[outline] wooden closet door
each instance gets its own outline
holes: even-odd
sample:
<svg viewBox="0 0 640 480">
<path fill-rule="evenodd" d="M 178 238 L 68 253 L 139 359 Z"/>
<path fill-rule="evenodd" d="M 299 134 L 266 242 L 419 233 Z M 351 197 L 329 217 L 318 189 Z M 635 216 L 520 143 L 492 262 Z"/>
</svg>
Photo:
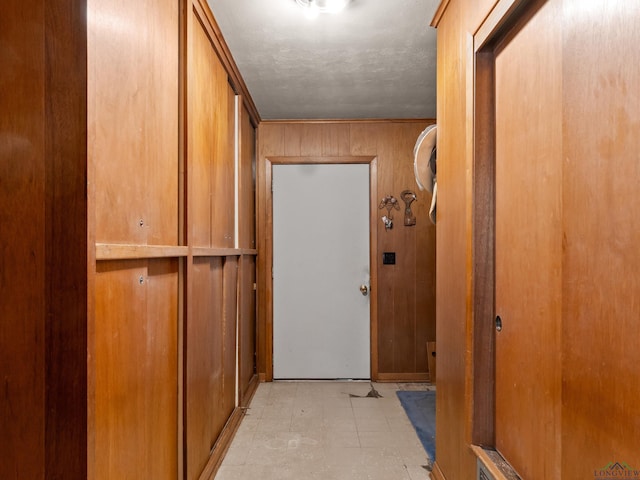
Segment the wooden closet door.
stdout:
<svg viewBox="0 0 640 480">
<path fill-rule="evenodd" d="M 495 295 L 496 313 L 501 317 L 502 329 L 496 332 L 496 408 L 495 426 L 496 447 L 522 477 L 528 479 L 560 479 L 561 331 L 561 292 L 562 238 L 561 233 L 562 132 L 561 33 L 558 14 L 561 0 L 535 1 L 495 50 L 496 185 Z"/>
</svg>

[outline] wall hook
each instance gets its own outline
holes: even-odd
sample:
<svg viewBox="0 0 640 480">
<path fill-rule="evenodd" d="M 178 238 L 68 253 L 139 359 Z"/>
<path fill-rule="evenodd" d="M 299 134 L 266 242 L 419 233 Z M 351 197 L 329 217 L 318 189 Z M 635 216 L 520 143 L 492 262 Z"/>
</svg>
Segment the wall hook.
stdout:
<svg viewBox="0 0 640 480">
<path fill-rule="evenodd" d="M 382 220 L 387 231 L 393 228 L 393 217 L 391 211 L 392 209 L 401 210 L 397 199 L 390 195 L 386 195 L 381 201 L 379 205 L 379 210 L 384 208 L 387 210 L 387 214 L 382 216 Z"/>
<path fill-rule="evenodd" d="M 405 190 L 401 192 L 401 198 L 405 204 L 405 209 L 404 226 L 412 226 L 416 224 L 416 218 L 411 210 L 411 203 L 418 200 L 414 192 L 409 190 Z"/>
</svg>

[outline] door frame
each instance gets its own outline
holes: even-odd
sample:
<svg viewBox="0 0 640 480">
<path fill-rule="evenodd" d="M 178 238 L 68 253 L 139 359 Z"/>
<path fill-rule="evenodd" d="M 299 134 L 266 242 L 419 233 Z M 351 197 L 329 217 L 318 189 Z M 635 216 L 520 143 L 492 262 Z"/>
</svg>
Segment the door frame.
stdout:
<svg viewBox="0 0 640 480">
<path fill-rule="evenodd" d="M 265 299 L 264 300 L 266 325 L 264 335 L 264 345 L 266 362 L 265 376 L 264 380 L 273 381 L 273 278 L 272 274 L 273 260 L 273 196 L 271 187 L 272 181 L 272 165 L 337 164 L 369 164 L 369 245 L 370 279 L 370 368 L 371 380 L 378 380 L 378 336 L 377 313 L 377 242 L 376 215 L 377 207 L 374 203 L 377 196 L 377 156 L 266 156 L 265 161 L 265 184 L 270 187 L 265 189 L 266 214 L 266 233 L 263 265 L 266 269 Z"/>
<path fill-rule="evenodd" d="M 471 378 L 468 384 L 471 407 L 467 415 L 467 430 L 468 440 L 475 455 L 497 479 L 505 479 L 505 473 L 497 465 L 495 457 L 488 454 L 486 449 L 495 449 L 495 418 L 496 344 L 494 320 L 495 316 L 495 259 L 496 155 L 495 80 L 494 67 L 497 47 L 520 23 L 528 20 L 537 11 L 536 4 L 540 5 L 545 0 L 498 0 L 495 6 L 473 35 L 468 35 L 467 48 L 467 62 L 474 67 L 467 69 L 467 118 L 474 119 L 467 124 L 467 163 L 473 171 L 468 204 L 471 215 L 471 246 L 472 268 L 468 284 L 472 307 L 468 312 L 468 324 L 470 328 L 467 341 L 470 349 L 466 362 L 468 374 Z"/>
</svg>

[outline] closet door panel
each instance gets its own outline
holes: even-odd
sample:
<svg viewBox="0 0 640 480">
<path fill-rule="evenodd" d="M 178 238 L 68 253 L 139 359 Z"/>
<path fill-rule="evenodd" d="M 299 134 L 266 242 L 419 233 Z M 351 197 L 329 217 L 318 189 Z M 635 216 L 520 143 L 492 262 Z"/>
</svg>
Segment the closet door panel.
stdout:
<svg viewBox="0 0 640 480">
<path fill-rule="evenodd" d="M 562 96 L 559 14 L 561 0 L 535 1 L 498 48 L 495 59 L 496 185 L 495 295 L 496 313 L 501 317 L 502 329 L 496 332 L 496 412 L 495 425 L 496 447 L 523 478 L 560 478 L 560 431 L 561 379 L 560 374 L 561 320 L 562 226 L 561 218 Z"/>
<path fill-rule="evenodd" d="M 178 399 L 177 395 L 178 369 L 177 346 L 178 290 L 178 261 L 169 259 L 98 262 L 96 270 L 95 351 L 95 474 L 97 479 L 134 478 L 175 479 L 178 467 L 177 454 Z"/>
<path fill-rule="evenodd" d="M 94 169 L 95 207 L 95 236 L 97 242 L 166 245 L 178 245 L 178 109 L 179 47 L 179 1 L 172 0 L 124 2 L 120 0 L 88 0 L 89 37 L 88 42 L 88 84 L 89 160 Z"/>
<path fill-rule="evenodd" d="M 223 408 L 224 414 L 228 417 L 232 414 L 236 404 L 236 389 L 237 337 L 238 301 L 238 257 L 226 257 L 224 264 L 223 277 L 224 284 L 223 289 L 224 326 L 223 337 L 223 363 L 224 367 Z"/>
<path fill-rule="evenodd" d="M 216 100 L 214 134 L 214 155 L 212 169 L 212 207 L 211 211 L 212 247 L 230 248 L 234 247 L 235 211 L 235 94 L 228 82 L 228 77 L 221 63 L 217 60 L 214 71 L 217 96 Z"/>
<path fill-rule="evenodd" d="M 207 35 L 197 16 L 193 13 L 192 22 L 189 81 L 189 113 L 188 130 L 189 134 L 188 175 L 189 180 L 188 189 L 189 194 L 188 215 L 190 242 L 193 246 L 207 247 L 211 246 L 211 217 L 212 199 L 211 170 L 215 154 L 215 141 L 214 134 L 216 122 L 215 112 L 218 95 L 214 74 L 218 60 Z"/>
<path fill-rule="evenodd" d="M 226 419 L 223 414 L 223 262 L 220 257 L 194 258 L 190 273 L 192 297 L 186 332 L 186 422 L 187 479 L 197 479 L 207 462 L 212 448 Z"/>
</svg>

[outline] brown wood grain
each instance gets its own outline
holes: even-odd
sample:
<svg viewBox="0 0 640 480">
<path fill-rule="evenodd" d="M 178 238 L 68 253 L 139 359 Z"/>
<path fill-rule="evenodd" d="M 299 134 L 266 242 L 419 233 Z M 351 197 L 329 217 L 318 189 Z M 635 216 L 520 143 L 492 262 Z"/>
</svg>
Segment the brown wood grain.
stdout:
<svg viewBox="0 0 640 480">
<path fill-rule="evenodd" d="M 221 420 L 223 404 L 223 310 L 223 258 L 217 257 L 193 258 L 193 264 L 187 271 L 191 293 L 186 326 L 185 381 L 185 402 L 186 478 L 197 479 L 207 463 L 211 450 L 226 419 Z"/>
<path fill-rule="evenodd" d="M 143 3 L 129 3 L 89 0 L 87 5 L 90 28 L 88 38 L 89 133 L 92 144 L 90 162 L 94 163 L 95 200 L 96 216 L 95 220 L 96 240 L 105 243 L 178 245 L 178 100 L 179 62 L 179 4 L 172 0 L 163 0 L 150 9 Z"/>
<path fill-rule="evenodd" d="M 87 401 L 88 389 L 87 350 L 88 302 L 87 278 L 88 274 L 87 173 L 87 30 L 84 2 L 54 2 L 45 3 L 46 46 L 45 51 L 45 107 L 46 133 L 45 137 L 46 193 L 45 247 L 46 305 L 46 420 L 45 428 L 46 478 L 84 478 L 87 474 Z"/>
<path fill-rule="evenodd" d="M 0 252 L 0 338 L 0 370 L 2 374 L 2 391 L 0 397 L 0 445 L 4 461 L 0 462 L 0 478 L 45 478 L 45 306 L 45 218 L 46 184 L 45 143 L 46 132 L 44 97 L 45 73 L 45 44 L 44 2 L 31 1 L 26 3 L 11 0 L 3 5 L 3 13 L 0 17 L 0 57 L 4 67 L 0 77 L 0 108 L 3 113 L 0 117 L 2 135 L 0 171 L 0 217 L 2 244 Z M 31 29 L 24 28 L 25 23 L 32 25 Z"/>
<path fill-rule="evenodd" d="M 215 153 L 213 142 L 214 125 L 216 120 L 214 113 L 217 100 L 214 73 L 217 59 L 204 29 L 195 13 L 190 15 L 190 48 L 188 52 L 189 58 L 189 89 L 187 130 L 189 131 L 187 168 L 188 190 L 187 217 L 189 237 L 189 242 L 192 246 L 211 247 L 211 188 L 211 167 Z"/>
<path fill-rule="evenodd" d="M 256 196 L 256 133 L 249 114 L 243 106 L 240 113 L 239 129 L 240 127 L 239 140 L 239 210 L 238 214 L 239 218 L 239 232 L 238 247 L 243 248 L 256 249 L 256 217 L 255 212 Z"/>
<path fill-rule="evenodd" d="M 234 247 L 235 215 L 235 183 L 234 179 L 235 161 L 235 142 L 234 138 L 235 128 L 235 94 L 228 82 L 227 74 L 216 57 L 214 73 L 216 96 L 215 100 L 213 141 L 214 149 L 211 170 L 211 247 Z"/>
<path fill-rule="evenodd" d="M 638 215 L 640 167 L 638 160 L 640 119 L 640 52 L 636 47 L 640 38 L 637 26 L 640 21 L 640 8 L 622 1 L 594 3 L 588 8 L 566 7 L 563 16 L 563 80 L 562 99 L 564 107 L 563 148 L 562 154 L 563 208 L 562 358 L 562 478 L 569 480 L 590 477 L 611 462 L 625 462 L 634 469 L 640 468 L 640 369 L 639 330 L 640 254 L 640 219 Z M 593 114 L 598 114 L 598 123 L 586 120 Z"/>
<path fill-rule="evenodd" d="M 255 256 L 243 255 L 240 260 L 240 267 L 239 314 L 238 336 L 239 354 L 239 386 L 240 404 L 244 405 L 249 392 L 250 385 L 256 374 L 256 292 L 254 288 L 256 280 L 256 260 Z"/>
<path fill-rule="evenodd" d="M 522 27 L 516 26 L 502 42 L 495 55 L 495 140 L 496 144 L 495 277 L 495 308 L 503 323 L 502 331 L 496 334 L 496 380 L 495 433 L 497 449 L 523 478 L 560 478 L 561 334 L 559 323 L 561 307 L 562 244 L 561 240 L 562 159 L 562 59 L 557 47 L 562 40 L 557 2 L 549 2 L 533 15 L 526 14 L 521 17 Z M 513 128 L 517 123 L 525 121 L 521 128 Z"/>
<path fill-rule="evenodd" d="M 466 32 L 474 31 L 471 2 L 452 0 L 441 4 L 447 6 L 438 24 L 437 63 L 438 170 L 438 196 L 436 242 L 436 324 L 437 362 L 437 397 L 436 448 L 438 453 L 434 470 L 438 472 L 437 478 L 473 478 L 475 474 L 475 458 L 468 452 L 467 431 L 468 427 L 467 414 L 467 343 L 466 339 L 468 306 L 467 237 L 471 232 L 466 232 L 467 186 L 467 172 L 470 167 L 466 153 L 467 141 L 473 141 L 466 138 L 467 102 L 472 101 L 466 90 L 466 72 L 473 68 L 473 60 L 459 54 L 465 51 Z"/>
<path fill-rule="evenodd" d="M 217 413 L 225 418 L 225 422 L 232 414 L 236 405 L 236 385 L 238 313 L 238 285 L 239 273 L 238 269 L 239 263 L 238 257 L 225 257 L 223 268 L 223 297 L 222 301 L 223 311 L 222 345 L 223 351 L 223 370 L 222 411 Z"/>
<path fill-rule="evenodd" d="M 178 424 L 177 373 L 177 319 L 178 275 L 177 260 L 148 260 L 99 262 L 96 270 L 95 373 L 95 425 L 96 431 L 95 478 L 175 478 L 177 474 L 177 428 Z"/>
<path fill-rule="evenodd" d="M 0 22 L 0 59 L 4 68 L 0 78 L 0 109 L 3 113 L 0 119 L 0 244 L 0 367 L 2 374 L 2 392 L 0 396 L 0 446 L 2 453 L 0 478 L 81 478 L 87 474 L 87 367 L 86 360 L 87 322 L 87 300 L 86 148 L 86 26 L 82 2 L 4 2 Z"/>
</svg>

